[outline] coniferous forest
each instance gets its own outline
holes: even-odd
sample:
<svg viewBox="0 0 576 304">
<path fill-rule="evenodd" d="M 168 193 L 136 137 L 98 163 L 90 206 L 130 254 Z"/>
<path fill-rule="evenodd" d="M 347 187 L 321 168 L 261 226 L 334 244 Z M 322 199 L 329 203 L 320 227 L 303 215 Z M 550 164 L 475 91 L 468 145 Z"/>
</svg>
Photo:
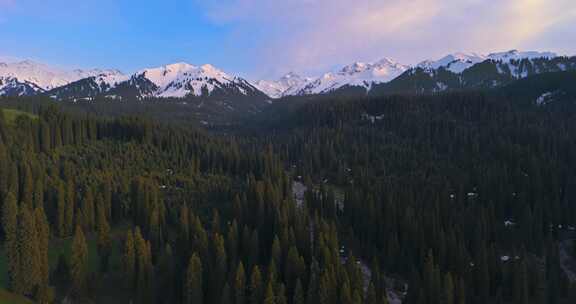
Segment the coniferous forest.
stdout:
<svg viewBox="0 0 576 304">
<path fill-rule="evenodd" d="M 118 303 L 253 304 L 553 304 L 576 303 L 576 247 L 572 242 L 576 225 L 576 104 L 565 100 L 541 106 L 527 101 L 517 93 L 456 92 L 426 95 L 397 95 L 374 97 L 325 96 L 279 101 L 248 117 L 208 129 L 167 119 L 162 102 L 146 105 L 162 115 L 139 115 L 138 110 L 104 115 L 94 112 L 96 101 L 83 107 L 39 99 L 3 98 L 0 103 L 4 108 L 0 117 L 0 206 L 1 224 L 0 275 L 0 303 Z"/>
</svg>

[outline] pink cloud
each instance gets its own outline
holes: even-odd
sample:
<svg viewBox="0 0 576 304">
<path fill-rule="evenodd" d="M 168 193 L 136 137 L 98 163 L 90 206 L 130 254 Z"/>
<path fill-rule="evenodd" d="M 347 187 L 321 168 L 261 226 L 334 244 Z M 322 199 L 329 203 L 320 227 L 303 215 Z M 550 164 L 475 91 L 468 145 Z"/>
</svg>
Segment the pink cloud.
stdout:
<svg viewBox="0 0 576 304">
<path fill-rule="evenodd" d="M 204 0 L 208 15 L 214 22 L 230 25 L 236 29 L 239 37 L 259 32 L 260 44 L 257 48 L 259 58 L 265 61 L 264 65 L 274 64 L 284 66 L 285 70 L 296 69 L 323 69 L 335 63 L 346 63 L 356 60 L 375 60 L 385 56 L 395 58 L 406 63 L 414 63 L 420 60 L 456 51 L 470 51 L 485 52 L 535 46 L 533 42 L 550 30 L 569 22 L 576 22 L 576 5 L 573 0 L 357 0 L 287 0 L 281 1 L 259 0 L 234 0 L 212 1 Z M 576 43 L 572 48 L 576 52 Z"/>
</svg>

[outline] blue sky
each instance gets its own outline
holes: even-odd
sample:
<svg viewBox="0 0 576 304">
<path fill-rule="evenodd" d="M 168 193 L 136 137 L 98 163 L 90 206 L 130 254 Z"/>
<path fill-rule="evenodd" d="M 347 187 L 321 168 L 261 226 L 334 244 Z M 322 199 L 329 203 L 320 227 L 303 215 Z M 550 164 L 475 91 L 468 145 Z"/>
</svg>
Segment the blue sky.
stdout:
<svg viewBox="0 0 576 304">
<path fill-rule="evenodd" d="M 215 62 L 235 70 L 242 70 L 246 67 L 244 63 L 231 57 L 230 26 L 210 22 L 198 8 L 190 1 L 169 0 L 161 1 L 139 1 L 83 0 L 79 1 L 59 0 L 19 0 L 6 3 L 0 16 L 0 54 L 24 58 L 32 58 L 50 63 L 68 66 L 95 67 L 113 67 L 128 71 L 177 61 L 206 62 Z"/>
<path fill-rule="evenodd" d="M 548 50 L 571 55 L 576 54 L 576 4 L 573 0 L 284 0 L 115 0 L 0 0 L 0 55 L 32 59 L 64 67 L 90 67 L 117 68 L 125 72 L 181 61 L 197 64 L 210 63 L 224 70 L 251 78 L 275 77 L 289 71 L 311 74 L 355 61 L 373 61 L 386 57 L 408 64 L 458 51 L 492 52 L 513 49 Z"/>
</svg>

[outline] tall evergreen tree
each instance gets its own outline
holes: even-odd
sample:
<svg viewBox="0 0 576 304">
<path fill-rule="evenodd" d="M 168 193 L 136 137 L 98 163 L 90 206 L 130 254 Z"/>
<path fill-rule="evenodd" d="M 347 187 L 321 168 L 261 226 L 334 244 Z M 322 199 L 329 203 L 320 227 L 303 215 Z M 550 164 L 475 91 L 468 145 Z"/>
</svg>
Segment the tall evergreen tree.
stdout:
<svg viewBox="0 0 576 304">
<path fill-rule="evenodd" d="M 203 282 L 203 270 L 202 263 L 198 255 L 195 252 L 190 258 L 188 267 L 186 272 L 186 276 L 184 290 L 184 304 L 200 304 L 204 303 Z"/>
<path fill-rule="evenodd" d="M 261 303 L 263 296 L 263 289 L 262 276 L 260 270 L 260 269 L 256 264 L 253 268 L 252 273 L 250 277 L 250 297 L 249 304 L 257 304 Z"/>
<path fill-rule="evenodd" d="M 276 304 L 276 300 L 274 292 L 273 284 L 270 280 L 270 282 L 268 282 L 264 295 L 263 304 Z"/>
<path fill-rule="evenodd" d="M 4 233 L 4 249 L 7 263 L 8 279 L 8 285 L 11 290 L 14 290 L 14 283 L 19 279 L 20 263 L 20 259 L 18 241 L 18 215 L 19 211 L 16 199 L 13 193 L 9 192 L 4 200 L 2 212 L 2 225 Z"/>
<path fill-rule="evenodd" d="M 84 292 L 86 287 L 87 271 L 87 267 L 88 249 L 85 237 L 82 228 L 77 225 L 72 242 L 71 254 L 70 261 L 70 276 L 72 284 L 72 292 L 77 296 L 81 296 Z"/>
<path fill-rule="evenodd" d="M 136 272 L 136 257 L 134 237 L 133 233 L 130 229 L 127 233 L 124 243 L 123 252 L 122 258 L 123 272 L 125 276 L 125 286 L 129 288 L 133 288 L 135 280 Z"/>
<path fill-rule="evenodd" d="M 234 285 L 235 295 L 235 304 L 245 304 L 246 278 L 244 268 L 244 267 L 241 261 L 238 265 L 235 277 Z"/>
</svg>

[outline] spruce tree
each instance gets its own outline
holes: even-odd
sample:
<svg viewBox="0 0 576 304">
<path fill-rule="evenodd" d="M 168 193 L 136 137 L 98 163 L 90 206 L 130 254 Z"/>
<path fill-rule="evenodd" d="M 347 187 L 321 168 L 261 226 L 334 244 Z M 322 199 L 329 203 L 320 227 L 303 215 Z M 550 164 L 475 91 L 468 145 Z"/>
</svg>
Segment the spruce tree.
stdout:
<svg viewBox="0 0 576 304">
<path fill-rule="evenodd" d="M 447 304 L 454 304 L 454 284 L 453 279 L 451 273 L 446 273 L 444 277 L 443 288 L 442 299 L 442 303 Z"/>
<path fill-rule="evenodd" d="M 15 282 L 19 276 L 20 266 L 20 260 L 18 241 L 18 207 L 14 193 L 9 192 L 6 196 L 2 210 L 2 225 L 4 233 L 4 251 L 6 256 L 8 276 L 8 285 L 11 290 L 14 290 L 14 286 Z"/>
<path fill-rule="evenodd" d="M 97 247 L 100 258 L 101 263 L 100 270 L 104 272 L 108 270 L 108 266 L 109 258 L 111 254 L 111 246 L 110 227 L 106 218 L 105 210 L 102 208 L 98 209 L 97 234 Z"/>
<path fill-rule="evenodd" d="M 298 279 L 296 283 L 294 293 L 292 299 L 292 304 L 305 304 L 304 291 L 300 279 Z M 369 304 L 371 303 L 366 303 Z"/>
<path fill-rule="evenodd" d="M 77 296 L 81 296 L 85 290 L 86 285 L 87 273 L 87 266 L 88 250 L 86 240 L 82 228 L 78 225 L 76 228 L 72 242 L 71 254 L 70 261 L 70 275 L 72 286 L 72 290 L 73 294 Z"/>
<path fill-rule="evenodd" d="M 270 282 L 268 282 L 264 295 L 263 304 L 276 304 L 276 301 L 274 291 L 273 284 L 270 280 Z"/>
<path fill-rule="evenodd" d="M 240 262 L 237 268 L 234 284 L 235 298 L 235 304 L 245 304 L 246 277 L 243 264 Z"/>
<path fill-rule="evenodd" d="M 40 275 L 39 284 L 41 288 L 48 289 L 49 282 L 49 262 L 48 255 L 49 251 L 50 231 L 50 227 L 43 208 L 38 206 L 35 211 L 35 224 L 37 231 L 38 248 L 37 252 L 37 256 L 39 267 L 39 271 Z"/>
<path fill-rule="evenodd" d="M 125 278 L 125 286 L 128 288 L 132 288 L 134 287 L 136 272 L 136 257 L 134 237 L 133 233 L 130 229 L 127 233 L 124 243 L 122 259 L 122 266 Z"/>
<path fill-rule="evenodd" d="M 184 289 L 184 304 L 204 304 L 203 283 L 203 270 L 202 263 L 197 253 L 194 253 L 190 258 L 188 267 L 186 273 L 185 284 Z"/>
<path fill-rule="evenodd" d="M 38 234 L 36 227 L 35 217 L 28 205 L 22 205 L 18 224 L 19 262 L 20 262 L 17 281 L 15 285 L 15 292 L 26 295 L 33 295 L 33 293 L 40 283 L 42 275 L 42 269 L 38 254 L 39 249 Z"/>
<path fill-rule="evenodd" d="M 262 275 L 260 271 L 259 266 L 255 265 L 253 268 L 252 273 L 250 277 L 250 289 L 249 287 L 250 297 L 249 304 L 257 304 L 261 303 L 263 296 L 263 290 Z"/>
</svg>

